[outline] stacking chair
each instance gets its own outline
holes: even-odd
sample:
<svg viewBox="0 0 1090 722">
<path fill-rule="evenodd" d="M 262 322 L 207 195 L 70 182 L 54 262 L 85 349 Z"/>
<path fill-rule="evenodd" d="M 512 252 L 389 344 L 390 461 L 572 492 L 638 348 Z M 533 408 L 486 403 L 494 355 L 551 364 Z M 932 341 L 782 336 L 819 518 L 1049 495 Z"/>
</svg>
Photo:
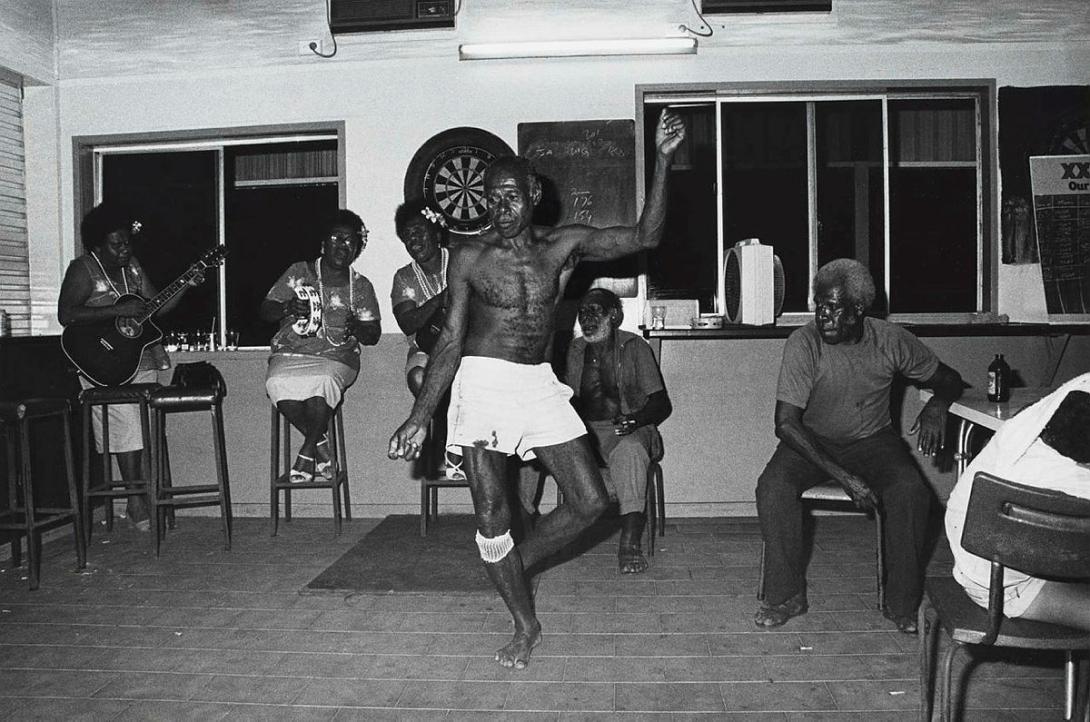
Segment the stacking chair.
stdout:
<svg viewBox="0 0 1090 722">
<path fill-rule="evenodd" d="M 429 524 L 438 518 L 438 489 L 443 488 L 469 487 L 468 479 L 451 479 L 439 473 L 440 460 L 444 458 L 445 450 L 441 439 L 436 438 L 435 425 L 434 418 L 429 424 L 428 436 L 423 448 L 419 466 L 423 471 L 420 481 L 420 537 L 426 536 Z"/>
<path fill-rule="evenodd" d="M 954 707 L 951 679 L 954 657 L 963 646 L 970 645 L 1059 650 L 1067 652 L 1065 719 L 1072 719 L 1076 713 L 1076 692 L 1080 689 L 1082 714 L 1089 714 L 1090 674 L 1077 683 L 1073 651 L 1090 652 L 1090 632 L 1048 623 L 1006 618 L 1003 614 L 1005 568 L 1010 567 L 1040 578 L 1083 580 L 1090 578 L 1090 501 L 1014 483 L 980 471 L 975 475 L 960 545 L 966 550 L 991 562 L 988 610 L 971 601 L 957 581 L 949 577 L 927 578 L 925 597 L 918 614 L 920 634 L 921 715 L 929 721 L 932 707 L 931 662 L 941 628 L 952 640 L 943 660 L 938 705 L 942 720 L 951 720 Z"/>
<path fill-rule="evenodd" d="M 39 588 L 41 556 L 40 529 L 71 519 L 75 538 L 78 570 L 86 566 L 85 545 L 79 510 L 73 455 L 69 401 L 63 398 L 27 398 L 14 401 L 0 401 L 0 425 L 4 429 L 9 507 L 0 513 L 0 530 L 14 532 L 11 542 L 12 561 L 17 566 L 21 563 L 20 534 L 25 536 L 27 547 L 29 588 L 33 590 Z M 35 482 L 32 472 L 32 448 L 30 436 L 32 427 L 41 432 L 42 422 L 58 418 L 62 424 L 61 444 L 63 448 L 68 504 L 62 507 L 46 507 L 35 503 Z"/>
<path fill-rule="evenodd" d="M 274 403 L 271 411 L 270 504 L 271 536 L 277 536 L 279 521 L 280 495 L 284 494 L 284 521 L 291 522 L 292 491 L 312 489 L 331 489 L 335 536 L 342 532 L 342 519 L 351 520 L 346 444 L 343 431 L 344 427 L 341 406 L 337 407 L 331 416 L 327 433 L 333 453 L 334 471 L 333 478 L 329 480 L 315 476 L 313 481 L 302 483 L 292 483 L 289 479 L 292 462 L 292 427 L 286 418 L 281 422 L 282 415 Z"/>
<path fill-rule="evenodd" d="M 820 506 L 831 504 L 842 507 L 846 505 L 861 513 L 872 514 L 876 523 L 876 542 L 875 546 L 876 570 L 877 608 L 881 610 L 885 607 L 884 527 L 881 511 L 865 512 L 857 508 L 852 499 L 838 482 L 831 480 L 819 484 L 803 492 L 800 497 L 803 502 L 808 502 Z M 763 600 L 765 580 L 764 573 L 765 544 L 762 542 L 759 567 L 758 599 Z"/>
<path fill-rule="evenodd" d="M 135 383 L 121 386 L 88 388 L 82 391 L 79 396 L 82 412 L 82 485 L 83 524 L 86 540 L 89 545 L 93 524 L 93 503 L 96 498 L 105 499 L 105 518 L 108 531 L 113 529 L 113 500 L 140 493 L 146 496 L 152 536 L 151 543 L 156 544 L 158 535 L 152 463 L 152 453 L 146 453 L 152 448 L 148 402 L 152 391 L 161 387 L 159 383 Z M 143 448 L 141 478 L 134 480 L 114 479 L 109 440 L 109 407 L 116 404 L 136 404 L 139 410 Z M 92 409 L 96 406 L 102 410 L 102 485 L 95 485 L 92 480 L 91 461 L 93 449 Z"/>
<path fill-rule="evenodd" d="M 176 370 L 170 385 L 154 390 L 149 397 L 153 450 L 156 508 L 159 515 L 155 549 L 157 557 L 167 527 L 174 529 L 176 509 L 219 505 L 224 538 L 224 548 L 229 551 L 231 547 L 232 513 L 222 404 L 227 392 L 226 383 L 218 370 L 210 364 L 203 366 L 205 377 L 189 383 L 182 371 L 196 364 L 181 364 Z M 211 422 L 210 432 L 215 466 L 215 479 L 199 484 L 174 485 L 172 480 L 167 433 L 167 419 L 169 415 L 188 412 L 207 412 Z"/>
<path fill-rule="evenodd" d="M 661 537 L 665 534 L 664 476 L 660 463 L 663 457 L 663 449 L 653 447 L 647 471 L 647 482 L 645 492 L 645 506 L 646 524 L 644 537 L 647 543 L 648 556 L 653 557 L 655 553 L 655 545 L 654 538 L 656 534 Z M 547 471 L 542 469 L 539 475 L 539 488 L 549 475 Z M 557 506 L 563 502 L 563 493 L 558 484 L 556 499 Z"/>
</svg>

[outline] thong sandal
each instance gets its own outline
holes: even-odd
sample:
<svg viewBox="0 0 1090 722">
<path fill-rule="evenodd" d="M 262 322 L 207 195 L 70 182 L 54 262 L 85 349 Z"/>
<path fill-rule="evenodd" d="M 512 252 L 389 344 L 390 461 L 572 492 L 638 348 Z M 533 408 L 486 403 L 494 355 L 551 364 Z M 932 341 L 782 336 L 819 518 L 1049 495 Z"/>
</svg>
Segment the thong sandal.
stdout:
<svg viewBox="0 0 1090 722">
<path fill-rule="evenodd" d="M 289 483 L 311 483 L 314 479 L 314 473 L 303 468 L 295 468 L 294 465 L 289 474 Z M 299 454 L 296 460 L 296 466 L 302 460 L 305 465 L 314 466 L 314 459 L 305 455 Z"/>
<path fill-rule="evenodd" d="M 802 615 L 808 611 L 808 602 L 804 592 L 800 592 L 780 604 L 772 605 L 762 603 L 754 618 L 754 622 L 758 627 L 767 628 L 772 628 L 781 626 L 794 617 Z"/>
</svg>

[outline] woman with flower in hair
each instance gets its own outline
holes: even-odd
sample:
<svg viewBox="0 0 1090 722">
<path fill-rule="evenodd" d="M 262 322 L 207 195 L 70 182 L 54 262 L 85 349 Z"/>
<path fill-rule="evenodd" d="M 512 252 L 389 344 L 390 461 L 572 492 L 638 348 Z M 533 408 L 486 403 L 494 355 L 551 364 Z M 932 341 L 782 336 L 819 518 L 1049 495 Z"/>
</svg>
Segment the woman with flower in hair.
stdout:
<svg viewBox="0 0 1090 722">
<path fill-rule="evenodd" d="M 405 369 L 407 386 L 415 397 L 422 387 L 429 355 L 442 327 L 448 299 L 446 278 L 449 252 L 446 247 L 447 235 L 445 218 L 426 204 L 423 199 L 411 199 L 400 205 L 395 213 L 395 229 L 412 259 L 411 263 L 398 269 L 395 273 L 392 286 L 391 299 L 394 315 L 400 328 L 407 336 L 409 345 Z M 460 461 L 447 457 L 445 474 L 451 478 L 464 478 L 459 467 Z M 441 432 L 443 419 L 441 410 L 435 417 Z"/>
<path fill-rule="evenodd" d="M 70 263 L 61 286 L 58 301 L 58 320 L 63 326 L 109 322 L 117 318 L 141 316 L 145 311 L 145 301 L 134 298 L 115 304 L 122 295 L 132 294 L 143 299 L 152 299 L 159 293 L 133 254 L 133 237 L 141 231 L 142 225 L 127 208 L 118 203 L 104 202 L 88 212 L 81 222 L 80 235 L 86 252 Z M 116 404 L 109 407 L 110 452 L 114 454 L 122 480 L 141 479 L 143 441 L 138 406 Z M 129 383 L 153 383 L 157 381 L 157 371 L 171 366 L 162 344 L 156 342 L 143 350 L 135 375 Z M 145 499 L 137 494 L 128 498 L 127 517 L 139 531 L 148 531 L 151 527 Z M 101 407 L 93 409 L 92 421 L 98 453 L 103 451 Z M 186 289 L 160 307 L 160 312 L 168 312 L 177 305 Z M 95 385 L 81 374 L 79 378 L 82 388 L 90 388 Z M 195 286 L 204 280 L 201 274 L 188 283 Z"/>
<path fill-rule="evenodd" d="M 261 319 L 281 324 L 272 341 L 266 381 L 267 394 L 279 410 L 304 437 L 289 476 L 291 483 L 312 482 L 317 475 L 330 480 L 334 473 L 332 451 L 326 434 L 333 411 L 340 404 L 346 389 L 355 381 L 360 368 L 359 351 L 361 345 L 376 345 L 381 335 L 380 315 L 372 283 L 350 267 L 366 246 L 368 232 L 359 216 L 342 208 L 324 228 L 321 243 L 321 255 L 313 261 L 293 263 L 270 289 L 260 308 Z M 297 328 L 296 321 L 312 319 L 314 328 Z"/>
</svg>

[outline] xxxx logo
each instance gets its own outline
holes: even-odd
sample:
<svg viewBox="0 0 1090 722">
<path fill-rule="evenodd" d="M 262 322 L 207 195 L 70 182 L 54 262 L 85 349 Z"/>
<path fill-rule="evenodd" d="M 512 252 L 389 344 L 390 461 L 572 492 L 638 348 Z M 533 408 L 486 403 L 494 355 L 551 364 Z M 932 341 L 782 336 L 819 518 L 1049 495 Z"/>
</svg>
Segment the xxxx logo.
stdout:
<svg viewBox="0 0 1090 722">
<path fill-rule="evenodd" d="M 1090 179 L 1090 162 L 1074 162 L 1070 163 L 1061 163 L 1063 172 L 1062 179 Z"/>
</svg>

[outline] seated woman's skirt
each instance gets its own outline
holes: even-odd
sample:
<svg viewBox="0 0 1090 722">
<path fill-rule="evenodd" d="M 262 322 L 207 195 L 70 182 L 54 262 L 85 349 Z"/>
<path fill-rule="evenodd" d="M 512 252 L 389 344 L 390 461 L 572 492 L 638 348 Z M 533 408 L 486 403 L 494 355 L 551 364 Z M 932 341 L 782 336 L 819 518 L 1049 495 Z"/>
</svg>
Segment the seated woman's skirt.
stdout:
<svg viewBox="0 0 1090 722">
<path fill-rule="evenodd" d="M 304 401 L 313 397 L 323 397 L 330 408 L 335 408 L 340 404 L 344 392 L 356 379 L 359 371 L 339 362 L 318 356 L 297 354 L 273 354 L 269 360 L 266 382 L 267 393 L 274 404 L 287 400 Z"/>
</svg>

